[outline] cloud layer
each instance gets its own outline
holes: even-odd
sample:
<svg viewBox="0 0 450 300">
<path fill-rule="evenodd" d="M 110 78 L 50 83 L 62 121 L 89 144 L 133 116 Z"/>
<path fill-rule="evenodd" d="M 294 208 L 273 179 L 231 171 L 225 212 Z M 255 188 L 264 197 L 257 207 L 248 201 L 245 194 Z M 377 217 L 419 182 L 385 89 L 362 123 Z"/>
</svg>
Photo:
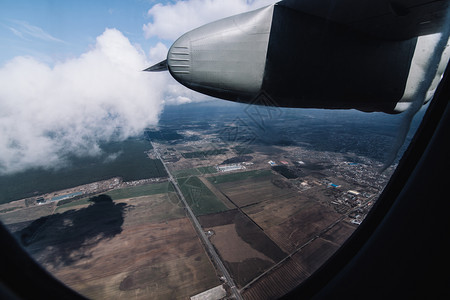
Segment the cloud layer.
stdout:
<svg viewBox="0 0 450 300">
<path fill-rule="evenodd" d="M 148 64 L 145 54 L 135 47 L 116 29 L 108 29 L 97 38 L 95 46 L 78 58 L 57 64 L 52 68 L 30 57 L 17 57 L 0 69 L 0 81 L 2 85 L 0 92 L 0 173 L 4 174 L 32 167 L 57 167 L 64 164 L 64 159 L 68 154 L 83 155 L 94 155 L 100 152 L 98 145 L 99 141 L 107 141 L 113 139 L 123 139 L 141 132 L 146 126 L 157 124 L 159 115 L 163 108 L 163 91 L 160 87 L 167 81 L 167 76 L 151 75 L 140 71 Z"/>
<path fill-rule="evenodd" d="M 189 0 L 187 1 L 179 1 L 173 4 L 155 4 L 148 12 L 148 16 L 152 19 L 149 23 L 144 25 L 143 29 L 147 38 L 156 37 L 167 40 L 174 40 L 186 32 L 200 26 L 213 21 L 240 13 L 253 10 L 258 8 L 278 2 L 274 0 L 252 0 L 254 1 L 244 0 Z"/>
<path fill-rule="evenodd" d="M 12 21 L 15 25 L 15 27 L 9 27 L 10 31 L 17 36 L 23 39 L 28 40 L 32 38 L 38 39 L 50 42 L 56 42 L 65 43 L 65 42 L 57 38 L 46 32 L 41 28 L 37 26 L 31 25 L 24 21 Z"/>
<path fill-rule="evenodd" d="M 165 44 L 158 42 L 146 53 L 137 45 L 132 45 L 122 33 L 115 29 L 106 29 L 103 34 L 97 37 L 95 45 L 88 51 L 78 57 L 61 62 L 51 66 L 33 57 L 16 57 L 0 68 L 0 175 L 7 174 L 31 168 L 57 168 L 65 166 L 67 157 L 71 155 L 83 156 L 100 154 L 99 143 L 112 140 L 120 140 L 141 133 L 143 129 L 151 125 L 156 125 L 165 104 L 175 105 L 207 100 L 211 98 L 187 89 L 172 79 L 168 73 L 148 73 L 141 70 L 165 58 L 168 50 Z M 188 0 L 165 5 L 159 4 L 153 6 L 147 13 L 153 20 L 144 26 L 144 34 L 148 37 L 156 36 L 165 40 L 173 40 L 190 29 L 221 18 L 267 5 L 277 1 L 271 0 Z M 46 33 L 39 27 L 30 25 L 25 22 L 16 22 L 16 27 L 10 29 L 13 33 L 26 40 L 36 38 L 51 42 L 63 42 Z"/>
</svg>

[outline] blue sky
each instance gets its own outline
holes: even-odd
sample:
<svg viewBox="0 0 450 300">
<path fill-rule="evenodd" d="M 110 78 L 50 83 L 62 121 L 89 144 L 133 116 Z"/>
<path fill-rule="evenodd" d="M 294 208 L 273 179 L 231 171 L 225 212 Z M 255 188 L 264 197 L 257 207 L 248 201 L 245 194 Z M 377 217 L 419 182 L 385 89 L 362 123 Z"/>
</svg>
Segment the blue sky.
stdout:
<svg viewBox="0 0 450 300">
<path fill-rule="evenodd" d="M 214 20 L 245 11 L 252 10 L 276 2 L 275 0 L 201 0 L 167 1 L 149 0 L 109 1 L 67 0 L 63 1 L 49 0 L 2 0 L 0 6 L 0 66 L 13 57 L 23 55 L 29 55 L 51 64 L 71 57 L 75 57 L 86 51 L 95 41 L 97 36 L 102 34 L 106 28 L 115 28 L 127 37 L 132 44 L 139 44 L 145 52 L 161 41 L 165 46 L 170 46 L 174 39 L 183 33 L 189 30 Z M 149 27 L 143 28 L 150 23 L 152 28 L 149 33 Z"/>
<path fill-rule="evenodd" d="M 59 60 L 79 55 L 88 49 L 89 45 L 95 43 L 96 37 L 103 33 L 106 28 L 115 28 L 122 32 L 132 43 L 138 43 L 145 49 L 149 49 L 151 45 L 156 44 L 156 38 L 146 39 L 142 27 L 146 23 L 150 21 L 151 17 L 147 15 L 147 11 L 157 2 L 140 0 L 128 1 L 44 1 L 2 0 L 0 7 L 0 65 L 12 58 L 19 55 L 31 55 L 48 61 Z M 157 1 L 164 4 L 168 1 Z M 163 41 L 168 45 L 171 45 L 167 41 Z"/>
</svg>

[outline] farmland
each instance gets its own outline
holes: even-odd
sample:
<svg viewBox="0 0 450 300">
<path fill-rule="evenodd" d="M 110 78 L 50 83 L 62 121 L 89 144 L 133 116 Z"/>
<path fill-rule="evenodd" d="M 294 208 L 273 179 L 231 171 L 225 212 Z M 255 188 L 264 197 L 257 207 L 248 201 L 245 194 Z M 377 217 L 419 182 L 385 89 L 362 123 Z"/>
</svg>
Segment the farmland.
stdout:
<svg viewBox="0 0 450 300">
<path fill-rule="evenodd" d="M 244 215 L 236 209 L 222 213 L 212 214 L 200 217 L 199 220 L 202 226 L 206 230 L 212 230 L 215 234 L 211 237 L 211 241 L 219 253 L 225 264 L 232 274 L 238 285 L 241 287 L 275 263 L 281 260 L 286 254 L 272 241 L 265 235 L 263 231 Z"/>
<path fill-rule="evenodd" d="M 113 200 L 117 200 L 121 199 L 132 198 L 148 195 L 160 194 L 164 193 L 173 192 L 174 190 L 169 182 L 164 182 L 162 183 L 152 184 L 133 187 L 127 188 L 117 189 L 104 193 L 110 196 Z"/>
<path fill-rule="evenodd" d="M 328 189 L 322 186 L 313 187 L 302 193 L 293 189 L 290 181 L 280 174 L 273 173 L 269 170 L 253 170 L 251 171 L 212 176 L 207 178 L 209 182 L 239 208 L 220 213 L 199 217 L 203 227 L 214 232 L 211 241 L 218 250 L 237 283 L 243 290 L 242 294 L 245 299 L 260 299 L 277 298 L 291 288 L 295 287 L 315 271 L 346 239 L 353 231 L 355 226 L 338 220 L 343 216 L 330 207 L 322 204 L 326 200 Z M 252 280 L 293 252 L 294 255 L 254 282 Z M 278 251 L 270 251 L 270 245 L 275 245 Z M 284 253 L 275 258 L 273 253 Z M 241 229 L 246 227 L 248 236 Z M 256 244 L 265 244 L 259 249 Z"/>
<path fill-rule="evenodd" d="M 0 220 L 12 231 L 19 230 L 26 226 L 34 220 L 51 214 L 55 208 L 56 204 L 52 202 L 52 204 L 34 207 L 26 207 L 7 212 L 0 215 Z"/>
<path fill-rule="evenodd" d="M 141 186 L 112 191 L 87 200 L 81 199 L 67 204 L 77 204 L 52 214 L 54 203 L 38 207 L 46 210 L 35 214 L 42 217 L 19 228 L 13 224 L 8 225 L 10 229 L 17 228 L 15 234 L 33 256 L 55 276 L 70 287 L 89 298 L 96 299 L 104 298 L 165 299 L 184 299 L 220 284 L 214 268 L 204 251 L 198 238 L 178 199 L 167 182 L 158 184 Z M 11 213 L 19 213 L 20 209 Z"/>
<path fill-rule="evenodd" d="M 123 199 L 132 198 L 157 194 L 173 192 L 173 187 L 167 182 L 162 182 L 164 183 L 159 183 L 126 188 L 116 189 L 103 193 L 109 196 L 114 200 L 118 200 Z M 59 212 L 68 208 L 73 208 L 78 206 L 83 205 L 89 204 L 89 197 L 76 200 L 68 200 L 58 201 L 56 211 Z"/>
<path fill-rule="evenodd" d="M 100 148 L 105 152 L 96 158 L 73 158 L 73 173 L 65 173 L 64 169 L 51 171 L 35 170 L 20 174 L 11 181 L 5 176 L 0 184 L 9 188 L 1 196 L 10 198 L 15 189 L 24 195 L 39 195 L 46 190 L 52 191 L 43 205 L 34 197 L 1 205 L 0 217 L 24 244 L 33 256 L 61 280 L 89 298 L 186 299 L 193 295 L 222 284 L 223 269 L 217 265 L 218 260 L 224 265 L 244 299 L 275 299 L 301 283 L 326 261 L 344 242 L 366 215 L 388 177 L 377 172 L 380 164 L 376 161 L 385 151 L 391 137 L 369 129 L 364 122 L 356 126 L 347 126 L 351 118 L 343 116 L 340 125 L 336 125 L 334 112 L 326 123 L 312 111 L 302 113 L 281 109 L 286 115 L 267 120 L 264 114 L 252 118 L 243 106 L 229 114 L 226 109 L 199 108 L 189 109 L 189 113 L 175 111 L 175 106 L 165 109 L 157 128 L 149 128 L 140 140 L 125 141 L 122 145 L 112 143 Z M 79 191 L 74 183 L 103 177 L 104 173 L 123 177 L 97 185 L 102 189 L 87 192 L 79 196 L 55 202 L 49 200 Z M 159 159 L 163 160 L 201 226 L 196 233 L 172 185 L 167 182 L 167 175 Z M 202 230 L 220 258 L 208 256 L 198 236 Z M 236 164 L 239 168 L 216 168 L 228 164 Z M 390 122 L 382 122 L 390 135 Z M 59 182 L 71 190 L 59 190 Z M 158 153 L 153 150 L 148 140 L 152 141 Z M 41 185 L 39 175 L 46 180 Z M 27 182 L 25 190 L 20 182 Z"/>
<path fill-rule="evenodd" d="M 288 252 L 292 251 L 299 246 L 305 243 L 312 237 L 338 219 L 340 215 L 330 208 L 322 205 L 306 197 L 297 195 L 297 197 L 292 197 L 280 198 L 269 200 L 247 207 L 243 208 L 244 212 L 250 216 L 281 248 Z"/>
<path fill-rule="evenodd" d="M 192 176 L 197 176 L 201 175 L 200 171 L 196 168 L 191 168 L 189 169 L 185 169 L 172 172 L 175 177 L 180 178 Z"/>
<path fill-rule="evenodd" d="M 278 267 L 272 270 L 265 276 L 255 282 L 247 288 L 243 290 L 242 295 L 245 300 L 273 299 L 276 298 L 297 286 L 306 279 L 315 271 L 338 249 L 339 245 L 325 238 L 317 238 L 301 250 L 293 255 Z M 337 226 L 337 230 L 333 231 L 334 234 L 345 240 L 353 232 L 354 227 L 347 225 Z"/>
<path fill-rule="evenodd" d="M 213 183 L 218 184 L 232 182 L 248 179 L 262 177 L 266 177 L 271 175 L 271 174 L 270 170 L 253 170 L 251 171 L 247 171 L 243 172 L 233 173 L 223 175 L 219 175 L 207 178 Z"/>
<path fill-rule="evenodd" d="M 185 169 L 172 172 L 175 177 L 179 178 L 191 176 L 197 176 L 201 175 L 208 174 L 216 173 L 217 171 L 215 167 L 209 166 L 204 166 L 206 167 L 201 167 L 195 168 Z"/>
<path fill-rule="evenodd" d="M 210 174 L 218 172 L 216 171 L 218 170 L 214 167 L 210 166 L 205 166 L 207 167 L 200 167 L 196 168 L 202 173 L 200 174 Z"/>
<path fill-rule="evenodd" d="M 296 196 L 295 192 L 287 188 L 279 187 L 273 183 L 275 177 L 269 172 L 259 172 L 261 173 L 252 172 L 245 175 L 252 175 L 244 178 L 248 178 L 246 179 L 237 181 L 230 181 L 228 176 L 225 181 L 221 179 L 217 180 L 216 179 L 212 182 L 219 182 L 214 185 L 220 190 L 238 206 L 243 207 L 265 201 L 275 199 L 279 200 Z M 232 176 L 235 178 L 238 176 Z M 245 186 L 245 188 L 241 187 Z"/>
<path fill-rule="evenodd" d="M 223 211 L 228 209 L 223 202 L 220 201 L 206 186 L 198 177 L 192 176 L 194 177 L 180 178 L 178 179 L 178 183 L 185 198 L 195 215 L 200 215 L 218 212 Z"/>
</svg>

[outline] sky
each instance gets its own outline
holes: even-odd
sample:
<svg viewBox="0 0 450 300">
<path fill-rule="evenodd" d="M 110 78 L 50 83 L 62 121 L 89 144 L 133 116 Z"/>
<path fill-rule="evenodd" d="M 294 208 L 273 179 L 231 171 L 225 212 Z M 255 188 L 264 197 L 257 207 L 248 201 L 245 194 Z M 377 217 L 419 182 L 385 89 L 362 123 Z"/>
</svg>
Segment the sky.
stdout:
<svg viewBox="0 0 450 300">
<path fill-rule="evenodd" d="M 274 0 L 199 0 L 171 1 L 142 0 L 120 1 L 88 1 L 84 0 L 44 1 L 0 0 L 0 175 L 10 174 L 32 168 L 56 169 L 65 165 L 67 156 L 100 155 L 100 143 L 115 139 L 124 140 L 139 133 L 148 126 L 156 125 L 165 106 L 212 100 L 208 97 L 189 90 L 174 81 L 167 72 L 161 73 L 141 72 L 145 68 L 166 58 L 168 49 L 175 39 L 187 31 L 212 21 L 274 3 Z"/>
</svg>

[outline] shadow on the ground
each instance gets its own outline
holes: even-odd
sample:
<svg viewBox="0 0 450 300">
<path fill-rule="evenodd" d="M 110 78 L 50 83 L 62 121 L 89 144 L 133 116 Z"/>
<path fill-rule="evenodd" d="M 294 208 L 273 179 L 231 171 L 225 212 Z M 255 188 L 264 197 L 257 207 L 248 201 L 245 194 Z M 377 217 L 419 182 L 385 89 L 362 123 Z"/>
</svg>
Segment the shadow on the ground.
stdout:
<svg viewBox="0 0 450 300">
<path fill-rule="evenodd" d="M 77 260 L 91 256 L 91 250 L 96 244 L 102 240 L 109 239 L 120 233 L 121 233 L 124 220 L 124 212 L 126 205 L 123 203 L 114 203 L 110 197 L 106 195 L 100 195 L 90 199 L 93 204 L 85 208 L 67 211 L 60 214 L 55 214 L 38 219 L 22 230 L 16 233 L 19 240 L 35 259 L 44 264 L 52 264 L 54 267 L 73 264 Z"/>
</svg>

